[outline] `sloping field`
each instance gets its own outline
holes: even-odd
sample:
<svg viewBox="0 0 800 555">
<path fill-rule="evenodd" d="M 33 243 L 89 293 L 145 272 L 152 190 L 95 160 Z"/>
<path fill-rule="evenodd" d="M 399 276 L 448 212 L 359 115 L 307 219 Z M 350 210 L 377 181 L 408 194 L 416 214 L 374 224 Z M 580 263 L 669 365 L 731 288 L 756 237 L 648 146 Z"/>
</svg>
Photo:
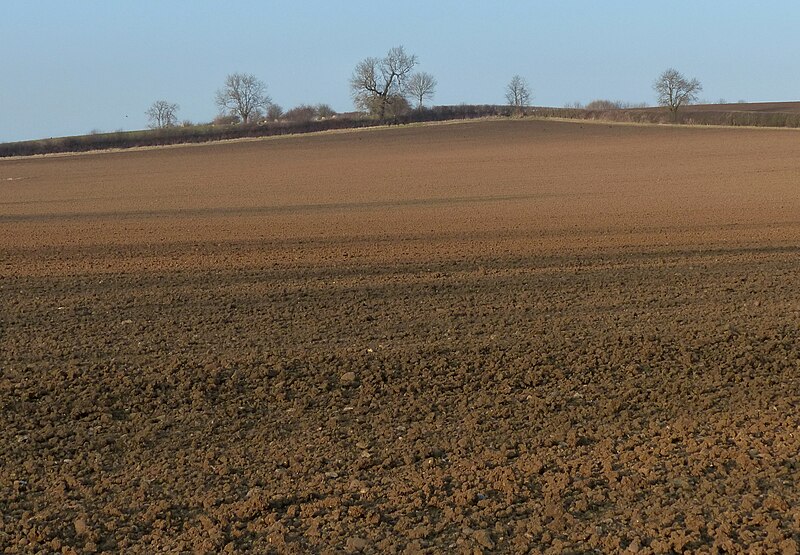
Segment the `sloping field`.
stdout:
<svg viewBox="0 0 800 555">
<path fill-rule="evenodd" d="M 795 553 L 800 539 L 800 164 L 798 131 L 627 126 L 529 121 L 488 121 L 102 154 L 0 161 L 0 549 L 9 552 L 450 552 L 582 552 L 710 550 Z"/>
</svg>

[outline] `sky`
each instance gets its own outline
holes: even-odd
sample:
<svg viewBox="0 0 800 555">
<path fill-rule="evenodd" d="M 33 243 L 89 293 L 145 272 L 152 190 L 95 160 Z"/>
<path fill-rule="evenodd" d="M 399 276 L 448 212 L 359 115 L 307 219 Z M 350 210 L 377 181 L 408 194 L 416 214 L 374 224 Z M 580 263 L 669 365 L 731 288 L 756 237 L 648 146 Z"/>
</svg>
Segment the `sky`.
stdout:
<svg viewBox="0 0 800 555">
<path fill-rule="evenodd" d="M 179 119 L 208 123 L 217 113 L 213 95 L 230 72 L 252 73 L 266 83 L 272 100 L 286 109 L 302 103 L 327 103 L 340 112 L 353 110 L 348 81 L 355 65 L 366 56 L 381 56 L 398 44 L 419 57 L 418 69 L 433 74 L 438 82 L 433 104 L 504 104 L 504 87 L 515 73 L 526 78 L 533 92 L 533 105 L 554 106 L 605 98 L 654 104 L 653 80 L 670 66 L 703 83 L 702 100 L 788 101 L 800 99 L 800 1 L 776 0 L 761 3 L 735 0 L 673 0 L 669 3 L 646 0 L 505 0 L 501 1 L 407 0 L 400 2 L 349 0 L 225 0 L 0 0 L 0 142 L 146 128 L 145 112 L 154 100 L 163 99 L 180 104 Z"/>
</svg>

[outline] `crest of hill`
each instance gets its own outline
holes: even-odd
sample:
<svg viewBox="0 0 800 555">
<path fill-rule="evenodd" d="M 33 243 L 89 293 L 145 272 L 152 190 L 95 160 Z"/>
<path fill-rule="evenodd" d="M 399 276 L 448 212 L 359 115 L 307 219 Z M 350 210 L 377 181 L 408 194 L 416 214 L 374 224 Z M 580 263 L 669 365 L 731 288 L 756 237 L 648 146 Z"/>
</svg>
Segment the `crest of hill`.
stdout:
<svg viewBox="0 0 800 555">
<path fill-rule="evenodd" d="M 703 104 L 690 106 L 686 108 L 689 111 L 696 112 L 713 111 L 736 112 L 771 113 L 784 113 L 789 114 L 800 113 L 800 101 L 793 101 L 791 102 L 770 102 L 748 103 Z"/>
<path fill-rule="evenodd" d="M 800 128 L 800 101 L 782 102 L 707 104 L 685 105 L 675 115 L 663 107 L 621 108 L 588 109 L 582 108 L 545 108 L 536 110 L 536 115 L 543 117 L 553 117 L 647 124 L 670 124 L 758 127 L 777 127 Z"/>
<path fill-rule="evenodd" d="M 440 106 L 418 110 L 387 120 L 369 118 L 358 112 L 339 114 L 337 118 L 310 121 L 241 125 L 207 125 L 62 137 L 0 144 L 0 158 L 9 157 L 143 147 L 218 141 L 223 140 L 370 127 L 385 125 L 460 120 L 490 117 L 515 117 L 532 116 L 542 118 L 561 118 L 581 120 L 598 120 L 624 123 L 710 125 L 760 127 L 783 127 L 800 128 L 800 101 L 777 102 L 687 105 L 675 115 L 660 107 L 628 108 L 606 108 L 602 109 L 531 107 L 520 109 L 497 105 L 474 105 Z"/>
</svg>

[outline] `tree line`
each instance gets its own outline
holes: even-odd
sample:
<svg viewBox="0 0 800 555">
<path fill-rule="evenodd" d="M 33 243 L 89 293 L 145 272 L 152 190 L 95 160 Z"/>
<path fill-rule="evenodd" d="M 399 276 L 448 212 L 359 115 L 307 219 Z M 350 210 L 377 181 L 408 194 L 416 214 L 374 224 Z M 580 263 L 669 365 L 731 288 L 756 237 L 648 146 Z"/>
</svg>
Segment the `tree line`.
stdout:
<svg viewBox="0 0 800 555">
<path fill-rule="evenodd" d="M 428 72 L 415 70 L 419 63 L 418 56 L 406 52 L 403 46 L 392 47 L 383 57 L 368 57 L 358 62 L 348 82 L 355 107 L 361 112 L 380 121 L 394 120 L 414 110 L 422 110 L 434 97 L 438 81 Z M 214 124 L 244 124 L 280 121 L 307 121 L 334 117 L 337 113 L 327 104 L 301 105 L 287 111 L 273 102 L 267 91 L 267 85 L 253 74 L 233 73 L 227 76 L 222 87 L 215 92 L 214 101 L 219 111 Z M 703 85 L 696 79 L 688 79 L 671 67 L 663 72 L 653 84 L 658 104 L 667 108 L 676 120 L 678 111 L 683 106 L 696 102 Z M 505 88 L 505 100 L 515 113 L 524 114 L 534 98 L 528 80 L 519 75 L 514 75 Z M 178 126 L 179 104 L 157 99 L 146 112 L 150 128 L 161 129 Z M 642 106 L 608 101 L 595 101 L 586 106 L 587 109 L 612 109 Z M 567 107 L 584 108 L 577 104 Z"/>
</svg>

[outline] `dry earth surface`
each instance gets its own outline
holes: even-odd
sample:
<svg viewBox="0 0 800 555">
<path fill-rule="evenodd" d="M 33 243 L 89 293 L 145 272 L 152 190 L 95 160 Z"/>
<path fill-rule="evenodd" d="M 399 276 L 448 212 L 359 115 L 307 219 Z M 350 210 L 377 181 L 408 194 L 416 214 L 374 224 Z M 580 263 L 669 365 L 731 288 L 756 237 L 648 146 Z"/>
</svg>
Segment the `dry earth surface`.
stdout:
<svg viewBox="0 0 800 555">
<path fill-rule="evenodd" d="M 8 553 L 305 552 L 709 552 L 796 553 L 800 539 L 800 131 L 707 129 L 522 121 L 483 121 L 139 151 L 0 161 L 0 550 Z"/>
</svg>

